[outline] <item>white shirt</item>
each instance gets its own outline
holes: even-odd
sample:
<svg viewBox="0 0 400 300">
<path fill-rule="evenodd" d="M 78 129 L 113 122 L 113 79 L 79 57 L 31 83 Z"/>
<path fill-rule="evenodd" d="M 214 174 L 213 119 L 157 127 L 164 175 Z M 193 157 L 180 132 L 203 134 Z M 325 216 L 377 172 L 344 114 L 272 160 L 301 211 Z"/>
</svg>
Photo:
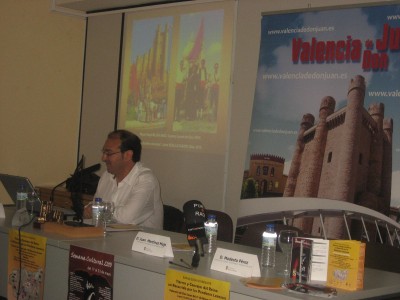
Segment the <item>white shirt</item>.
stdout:
<svg viewBox="0 0 400 300">
<path fill-rule="evenodd" d="M 134 166 L 127 176 L 117 185 L 113 175 L 106 171 L 102 175 L 99 181 L 96 193 L 94 197 L 100 197 L 104 201 L 112 201 L 115 205 L 114 219 L 120 223 L 140 225 L 146 227 L 163 229 L 163 204 L 161 199 L 159 182 L 151 170 L 143 166 L 141 162 L 136 162 Z"/>
</svg>

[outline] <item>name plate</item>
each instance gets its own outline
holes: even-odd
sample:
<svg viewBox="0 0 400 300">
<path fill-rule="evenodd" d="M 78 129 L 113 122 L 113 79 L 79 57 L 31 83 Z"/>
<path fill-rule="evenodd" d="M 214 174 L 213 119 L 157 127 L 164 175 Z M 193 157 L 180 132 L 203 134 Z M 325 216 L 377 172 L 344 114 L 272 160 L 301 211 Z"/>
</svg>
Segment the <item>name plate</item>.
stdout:
<svg viewBox="0 0 400 300">
<path fill-rule="evenodd" d="M 245 253 L 221 248 L 217 248 L 216 252 L 211 265 L 211 269 L 214 270 L 226 273 L 243 277 L 261 277 L 259 263 L 257 255 L 249 254 Z"/>
<path fill-rule="evenodd" d="M 142 232 L 138 232 L 135 238 L 132 246 L 132 250 L 146 254 L 159 257 L 174 257 L 172 249 L 170 237 L 158 235 Z"/>
</svg>

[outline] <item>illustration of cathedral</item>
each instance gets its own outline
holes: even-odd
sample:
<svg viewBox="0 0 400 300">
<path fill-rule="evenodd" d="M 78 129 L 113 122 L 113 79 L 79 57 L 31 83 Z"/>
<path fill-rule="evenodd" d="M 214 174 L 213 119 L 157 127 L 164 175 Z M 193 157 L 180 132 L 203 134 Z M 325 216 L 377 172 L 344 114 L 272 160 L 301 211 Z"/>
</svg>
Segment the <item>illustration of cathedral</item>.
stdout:
<svg viewBox="0 0 400 300">
<path fill-rule="evenodd" d="M 369 106 L 368 110 L 364 109 L 365 85 L 365 79 L 361 76 L 355 76 L 350 83 L 347 96 L 347 106 L 335 112 L 335 100 L 329 96 L 322 99 L 319 114 L 319 121 L 314 125 L 314 116 L 310 114 L 305 114 L 302 119 L 298 133 L 296 145 L 283 196 L 288 197 L 314 197 L 332 199 L 350 202 L 367 207 L 388 215 L 390 210 L 392 171 L 392 147 L 393 119 L 384 119 L 384 104 L 376 103 Z M 343 221 L 336 218 L 331 218 L 324 221 L 325 228 L 328 236 L 339 238 L 344 237 L 345 230 Z M 296 220 L 294 225 L 314 235 L 320 235 L 321 225 L 317 219 L 304 218 Z"/>
<path fill-rule="evenodd" d="M 168 25 L 158 25 L 153 39 L 152 46 L 144 53 L 137 56 L 131 66 L 130 77 L 129 81 L 130 93 L 128 101 L 128 112 L 131 111 L 130 117 L 127 117 L 130 121 L 135 120 L 142 122 L 155 122 L 164 120 L 166 117 L 167 105 L 166 101 L 167 97 L 167 88 L 169 73 L 168 63 L 169 55 L 169 34 Z"/>
</svg>

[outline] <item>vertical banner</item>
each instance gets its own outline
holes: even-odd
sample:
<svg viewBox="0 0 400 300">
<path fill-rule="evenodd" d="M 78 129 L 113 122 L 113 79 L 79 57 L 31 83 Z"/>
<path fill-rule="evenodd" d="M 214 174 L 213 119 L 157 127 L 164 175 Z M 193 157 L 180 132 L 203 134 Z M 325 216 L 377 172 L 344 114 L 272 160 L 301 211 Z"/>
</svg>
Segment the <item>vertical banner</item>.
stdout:
<svg viewBox="0 0 400 300">
<path fill-rule="evenodd" d="M 69 262 L 68 296 L 68 300 L 89 299 L 109 300 L 113 299 L 114 258 L 113 255 L 92 250 L 70 245 Z"/>
<path fill-rule="evenodd" d="M 24 299 L 29 299 L 36 300 L 43 299 L 44 281 L 44 275 L 46 256 L 46 238 L 13 229 L 9 231 L 8 260 L 8 274 L 7 297 L 9 300 Z"/>
<path fill-rule="evenodd" d="M 269 197 L 308 197 L 334 199 L 358 204 L 389 215 L 391 206 L 400 206 L 400 137 L 399 133 L 400 117 L 400 76 L 398 71 L 400 64 L 400 5 L 385 5 L 277 14 L 263 16 L 258 71 L 249 140 L 240 201 L 248 201 L 248 206 L 256 198 L 267 202 Z M 320 225 L 312 221 L 296 225 L 313 233 L 320 231 Z M 335 222 L 326 227 L 339 238 L 343 227 Z"/>
</svg>

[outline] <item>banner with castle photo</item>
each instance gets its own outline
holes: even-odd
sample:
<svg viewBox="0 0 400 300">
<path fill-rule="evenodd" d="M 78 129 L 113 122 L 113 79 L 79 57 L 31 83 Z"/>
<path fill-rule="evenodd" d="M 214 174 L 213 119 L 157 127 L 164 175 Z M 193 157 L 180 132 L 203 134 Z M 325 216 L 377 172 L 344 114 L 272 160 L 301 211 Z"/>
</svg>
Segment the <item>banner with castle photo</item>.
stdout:
<svg viewBox="0 0 400 300">
<path fill-rule="evenodd" d="M 244 171 L 240 206 L 248 205 L 255 198 L 267 201 L 271 197 L 306 197 L 332 199 L 355 203 L 389 215 L 390 208 L 400 206 L 400 71 L 400 5 L 357 7 L 264 15 L 261 21 L 261 37 L 258 70 L 249 140 Z M 317 230 L 312 225 L 300 223 L 309 230 Z"/>
</svg>

